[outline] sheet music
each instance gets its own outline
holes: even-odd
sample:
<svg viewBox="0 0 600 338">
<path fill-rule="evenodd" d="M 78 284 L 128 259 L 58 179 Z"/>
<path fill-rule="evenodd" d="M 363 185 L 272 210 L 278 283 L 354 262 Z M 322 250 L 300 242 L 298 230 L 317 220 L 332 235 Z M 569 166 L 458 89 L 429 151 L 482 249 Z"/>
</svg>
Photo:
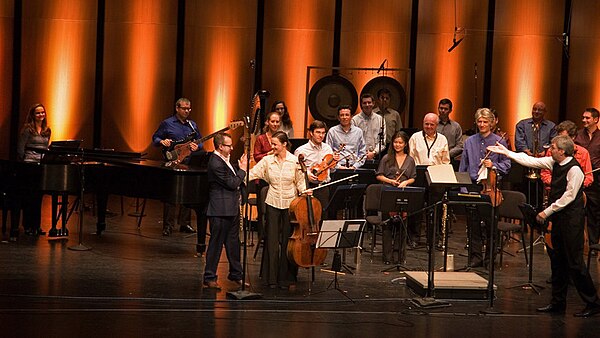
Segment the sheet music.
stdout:
<svg viewBox="0 0 600 338">
<path fill-rule="evenodd" d="M 439 165 L 434 165 L 427 167 L 427 170 L 431 179 L 432 183 L 458 183 L 454 170 L 451 164 L 441 164 Z"/>
</svg>

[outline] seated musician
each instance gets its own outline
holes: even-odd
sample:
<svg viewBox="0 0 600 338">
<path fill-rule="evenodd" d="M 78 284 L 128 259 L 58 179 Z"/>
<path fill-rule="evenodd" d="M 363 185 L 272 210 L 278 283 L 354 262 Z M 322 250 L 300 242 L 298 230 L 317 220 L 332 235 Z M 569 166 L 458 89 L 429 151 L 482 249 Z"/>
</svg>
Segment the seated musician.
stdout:
<svg viewBox="0 0 600 338">
<path fill-rule="evenodd" d="M 323 142 L 327 133 L 326 124 L 318 120 L 314 120 L 309 127 L 309 139 L 307 143 L 299 147 L 295 150 L 294 154 L 297 158 L 300 154 L 304 155 L 305 163 L 308 169 L 308 175 L 310 188 L 315 187 L 322 183 L 331 181 L 329 169 L 319 172 L 318 170 L 313 173 L 312 169 L 319 165 L 320 168 L 323 161 L 327 155 L 332 155 L 331 158 L 334 161 L 339 160 L 340 156 L 339 154 L 333 152 L 332 148 L 326 143 Z M 327 187 L 314 191 L 314 195 L 321 203 L 322 207 L 326 207 L 329 200 L 329 191 Z"/>
<path fill-rule="evenodd" d="M 408 146 L 408 135 L 402 131 L 395 133 L 392 142 L 392 146 L 388 149 L 388 153 L 383 157 L 379 165 L 376 175 L 377 180 L 384 184 L 399 187 L 405 187 L 414 183 L 416 176 L 416 167 L 413 159 L 407 154 Z M 393 255 L 392 246 L 392 242 L 394 242 L 394 248 L 403 254 L 404 250 L 400 250 L 400 244 L 404 243 L 405 235 L 405 230 L 396 228 L 396 236 L 393 236 L 393 227 L 399 225 L 391 222 L 383 226 L 383 258 L 384 264 L 390 264 Z M 409 225 L 406 230 L 409 238 L 409 245 L 416 247 L 415 239 L 419 231 L 415 228 L 418 224 L 411 218 L 409 221 Z M 401 254 L 398 261 L 403 262 L 405 257 Z M 386 214 L 383 218 L 387 218 Z"/>
<path fill-rule="evenodd" d="M 197 138 L 201 137 L 196 123 L 189 118 L 191 110 L 191 103 L 189 99 L 185 98 L 179 98 L 176 103 L 176 111 L 172 116 L 162 121 L 152 137 L 153 146 L 162 147 L 168 149 L 175 145 L 179 141 L 184 140 L 195 133 Z M 177 205 L 165 202 L 163 213 L 163 236 L 169 236 L 175 226 L 175 216 Z M 181 205 L 177 219 L 180 227 L 180 232 L 195 233 L 196 231 L 191 225 L 191 209 Z M 202 148 L 202 144 L 198 144 L 190 141 L 189 145 L 191 152 L 199 152 Z"/>
<path fill-rule="evenodd" d="M 40 163 L 43 154 L 31 149 L 38 148 L 45 151 L 48 147 L 51 134 L 51 130 L 47 122 L 47 113 L 45 107 L 40 102 L 30 107 L 23 127 L 20 133 L 18 142 L 17 153 L 19 160 L 25 162 Z M 23 209 L 23 227 L 26 235 L 32 236 L 43 235 L 46 233 L 41 229 L 41 216 L 42 200 L 43 196 L 41 192 L 32 192 L 28 191 L 24 196 L 17 197 L 14 202 L 14 208 L 11 213 L 12 215 L 10 241 L 16 241 L 18 234 L 19 213 L 21 206 Z"/>
<path fill-rule="evenodd" d="M 492 133 L 491 128 L 495 119 L 494 115 L 489 108 L 479 108 L 475 114 L 475 118 L 479 133 L 470 136 L 464 143 L 464 148 L 459 169 L 460 172 L 468 172 L 473 183 L 477 185 L 470 189 L 480 192 L 482 189 L 479 184 L 487 177 L 488 168 L 495 167 L 499 176 L 505 176 L 509 171 L 511 167 L 511 162 L 509 158 L 503 155 L 488 152 L 487 147 L 499 143 L 506 146 L 506 142 L 501 137 L 496 134 Z M 478 212 L 467 212 L 467 225 L 471 236 L 470 241 L 470 257 L 471 267 L 479 267 L 487 264 L 489 257 L 482 258 L 483 235 L 484 231 L 481 220 L 484 220 L 484 224 L 489 222 L 490 215 L 482 215 Z"/>
<path fill-rule="evenodd" d="M 366 147 L 362 130 L 357 127 L 352 125 L 352 107 L 349 105 L 342 105 L 338 107 L 338 119 L 340 123 L 329 130 L 327 134 L 326 143 L 335 151 L 340 151 L 341 160 L 337 164 L 336 168 L 343 169 L 355 169 L 359 168 L 364 164 L 366 155 Z M 342 144 L 345 146 L 340 150 Z"/>
</svg>

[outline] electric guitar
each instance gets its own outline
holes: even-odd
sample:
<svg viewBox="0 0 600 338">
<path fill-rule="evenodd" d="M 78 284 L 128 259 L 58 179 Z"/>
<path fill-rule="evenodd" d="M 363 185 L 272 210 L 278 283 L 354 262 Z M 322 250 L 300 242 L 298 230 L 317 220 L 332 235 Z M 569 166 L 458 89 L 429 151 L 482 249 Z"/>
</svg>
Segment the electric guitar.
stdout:
<svg viewBox="0 0 600 338">
<path fill-rule="evenodd" d="M 196 144 L 202 143 L 210 139 L 216 135 L 216 134 L 230 130 L 234 130 L 239 127 L 244 126 L 244 121 L 232 121 L 229 126 L 212 133 L 208 135 L 198 139 L 194 139 L 189 136 L 182 140 L 171 143 L 173 144 L 168 148 L 163 148 L 163 154 L 166 160 L 177 163 L 181 162 L 189 156 L 191 155 L 191 150 L 189 146 L 192 142 Z"/>
</svg>

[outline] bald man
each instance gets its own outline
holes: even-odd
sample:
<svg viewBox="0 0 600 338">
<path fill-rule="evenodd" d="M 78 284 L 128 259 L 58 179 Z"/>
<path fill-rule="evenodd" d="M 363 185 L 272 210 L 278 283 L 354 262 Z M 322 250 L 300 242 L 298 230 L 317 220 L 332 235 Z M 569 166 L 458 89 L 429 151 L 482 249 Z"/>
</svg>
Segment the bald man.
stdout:
<svg viewBox="0 0 600 338">
<path fill-rule="evenodd" d="M 445 164 L 450 163 L 448 144 L 447 138 L 442 134 L 437 132 L 437 127 L 439 123 L 439 118 L 437 114 L 431 112 L 426 114 L 423 120 L 423 130 L 412 135 L 409 141 L 410 155 L 415 161 L 416 165 L 428 165 Z"/>
<path fill-rule="evenodd" d="M 555 123 L 545 119 L 545 114 L 547 111 L 546 106 L 544 102 L 539 101 L 534 104 L 532 108 L 532 117 L 519 121 L 516 126 L 515 143 L 516 152 L 523 152 L 530 156 L 541 157 L 545 156 L 545 152 L 544 145 L 549 145 L 552 138 L 556 136 Z M 534 144 L 534 126 L 538 127 L 538 135 L 537 144 Z"/>
</svg>

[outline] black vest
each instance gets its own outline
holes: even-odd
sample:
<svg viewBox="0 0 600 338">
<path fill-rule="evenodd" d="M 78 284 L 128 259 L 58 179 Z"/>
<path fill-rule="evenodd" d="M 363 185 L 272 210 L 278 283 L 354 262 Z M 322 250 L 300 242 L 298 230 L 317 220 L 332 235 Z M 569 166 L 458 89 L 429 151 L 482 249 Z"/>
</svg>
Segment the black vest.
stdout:
<svg viewBox="0 0 600 338">
<path fill-rule="evenodd" d="M 573 157 L 568 163 L 561 167 L 558 162 L 555 162 L 553 166 L 551 185 L 551 189 L 549 197 L 549 202 L 552 203 L 554 202 L 562 196 L 566 190 L 567 184 L 567 174 L 570 169 L 575 166 L 580 167 L 578 161 Z M 579 187 L 574 201 L 558 213 L 563 212 L 574 207 L 580 206 L 583 207 L 583 191 L 582 187 Z M 583 187 L 583 181 L 582 184 Z"/>
</svg>

